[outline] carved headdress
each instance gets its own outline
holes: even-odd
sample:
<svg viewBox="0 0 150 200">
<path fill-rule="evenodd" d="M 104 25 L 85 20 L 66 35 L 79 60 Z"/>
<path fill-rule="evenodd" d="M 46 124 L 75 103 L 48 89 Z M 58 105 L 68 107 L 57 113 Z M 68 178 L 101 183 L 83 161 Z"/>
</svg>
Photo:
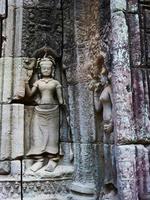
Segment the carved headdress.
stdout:
<svg viewBox="0 0 150 200">
<path fill-rule="evenodd" d="M 96 62 L 92 65 L 90 66 L 89 71 L 90 72 L 89 76 L 91 80 L 89 85 L 89 89 L 92 90 L 99 90 L 100 84 L 100 76 L 104 75 L 107 76 L 108 74 L 108 72 L 104 63 L 104 57 L 101 53 L 97 58 Z"/>
<path fill-rule="evenodd" d="M 44 55 L 44 58 L 40 58 L 37 60 L 37 64 L 36 67 L 38 70 L 38 77 L 41 78 L 41 69 L 42 63 L 50 63 L 48 62 L 53 63 L 52 68 L 52 72 L 51 76 L 54 77 L 55 75 L 55 63 L 56 65 L 54 58 L 50 56 L 46 57 Z"/>
<path fill-rule="evenodd" d="M 47 47 L 43 47 L 37 50 L 33 53 L 33 57 L 37 59 L 36 67 L 38 70 L 38 77 L 41 78 L 40 67 L 41 69 L 41 63 L 44 62 L 49 62 L 49 61 L 53 63 L 52 70 L 52 77 L 54 77 L 55 73 L 56 59 L 58 59 L 58 57 L 56 53 L 51 48 Z"/>
<path fill-rule="evenodd" d="M 45 47 L 45 46 L 41 48 L 36 50 L 33 54 L 32 57 L 36 58 L 36 59 L 40 58 L 49 57 L 53 58 L 54 61 L 55 59 L 55 63 L 57 58 L 58 60 L 58 56 L 54 50 L 49 47 Z"/>
<path fill-rule="evenodd" d="M 56 60 L 59 58 L 55 52 L 51 48 L 47 47 L 43 47 L 37 50 L 33 53 L 32 58 L 26 58 L 24 61 L 23 67 L 21 73 L 21 77 L 19 87 L 14 97 L 12 98 L 15 100 L 23 99 L 25 96 L 25 79 L 31 80 L 34 75 L 34 73 L 38 75 L 38 78 L 41 78 L 41 74 L 40 65 L 41 62 L 50 61 L 53 63 L 52 70 L 52 77 L 54 77 L 55 73 Z"/>
<path fill-rule="evenodd" d="M 97 79 L 98 78 L 99 80 L 100 75 L 107 75 L 107 73 L 108 73 L 104 63 L 104 59 L 103 55 L 99 55 L 96 61 L 90 68 L 90 72 L 91 76 L 93 79 Z"/>
</svg>

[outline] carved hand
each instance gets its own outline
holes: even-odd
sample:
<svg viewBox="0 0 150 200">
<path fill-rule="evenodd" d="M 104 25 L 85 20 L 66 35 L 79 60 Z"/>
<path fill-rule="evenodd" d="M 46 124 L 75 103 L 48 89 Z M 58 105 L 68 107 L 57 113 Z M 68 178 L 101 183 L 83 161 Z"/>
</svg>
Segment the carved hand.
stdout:
<svg viewBox="0 0 150 200">
<path fill-rule="evenodd" d="M 28 83 L 32 76 L 33 72 L 33 70 L 26 70 L 26 72 L 24 78 L 24 82 L 27 83 Z"/>
<path fill-rule="evenodd" d="M 105 133 L 109 134 L 113 132 L 113 125 L 111 121 L 110 123 L 106 124 L 104 124 L 104 129 Z"/>
<path fill-rule="evenodd" d="M 24 66 L 22 66 L 26 69 L 31 70 L 35 67 L 36 63 L 36 58 L 26 58 L 24 61 Z"/>
</svg>

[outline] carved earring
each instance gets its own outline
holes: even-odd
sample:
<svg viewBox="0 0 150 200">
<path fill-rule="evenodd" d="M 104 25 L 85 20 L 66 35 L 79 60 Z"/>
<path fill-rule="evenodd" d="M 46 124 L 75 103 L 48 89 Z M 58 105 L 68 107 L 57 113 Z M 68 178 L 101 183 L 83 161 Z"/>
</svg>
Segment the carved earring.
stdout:
<svg viewBox="0 0 150 200">
<path fill-rule="evenodd" d="M 41 79 L 42 77 L 40 70 L 40 67 L 38 70 L 38 79 Z"/>
<path fill-rule="evenodd" d="M 51 75 L 53 79 L 55 76 L 55 68 L 53 63 L 52 70 L 52 72 Z"/>
</svg>

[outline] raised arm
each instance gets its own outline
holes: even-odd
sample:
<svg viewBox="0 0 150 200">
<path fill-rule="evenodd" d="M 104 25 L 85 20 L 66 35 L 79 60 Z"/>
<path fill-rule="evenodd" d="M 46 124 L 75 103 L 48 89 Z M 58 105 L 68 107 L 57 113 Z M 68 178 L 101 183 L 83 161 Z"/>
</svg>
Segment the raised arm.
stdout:
<svg viewBox="0 0 150 200">
<path fill-rule="evenodd" d="M 35 85 L 34 84 L 32 88 L 31 89 L 28 82 L 25 82 L 25 89 L 26 93 L 30 98 L 37 90 L 37 86 Z"/>
</svg>

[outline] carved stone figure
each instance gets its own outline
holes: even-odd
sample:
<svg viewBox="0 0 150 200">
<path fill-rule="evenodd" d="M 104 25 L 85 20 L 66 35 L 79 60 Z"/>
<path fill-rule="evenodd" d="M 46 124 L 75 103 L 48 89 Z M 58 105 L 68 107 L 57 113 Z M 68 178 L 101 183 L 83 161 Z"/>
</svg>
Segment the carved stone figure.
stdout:
<svg viewBox="0 0 150 200">
<path fill-rule="evenodd" d="M 92 79 L 89 85 L 89 89 L 93 91 L 94 91 L 94 103 L 96 112 L 98 112 L 102 111 L 103 126 L 104 134 L 103 138 L 104 148 L 104 160 L 105 164 L 104 187 L 106 186 L 105 191 L 105 196 L 108 192 L 110 196 L 109 190 L 110 192 L 113 187 L 115 188 L 116 183 L 115 176 L 115 170 L 114 147 L 113 122 L 112 116 L 113 104 L 112 96 L 111 79 L 111 75 L 108 71 L 104 64 L 104 56 L 100 55 L 97 60 L 90 69 L 90 78 Z M 115 189 L 114 192 L 112 193 L 115 193 Z"/>
<path fill-rule="evenodd" d="M 94 103 L 96 111 L 101 111 L 99 110 L 103 109 L 103 121 L 104 129 L 105 133 L 109 134 L 112 133 L 113 129 L 112 112 L 112 97 L 111 80 L 111 76 L 108 72 L 104 64 L 104 57 L 101 55 L 100 55 L 97 60 L 91 68 L 90 71 L 90 76 L 92 79 L 92 80 L 89 85 L 90 90 L 93 90 L 94 92 Z"/>
<path fill-rule="evenodd" d="M 34 112 L 34 116 L 32 120 L 31 141 L 31 147 L 27 155 L 28 156 L 38 158 L 41 156 L 41 159 L 32 165 L 31 168 L 32 171 L 36 171 L 42 167 L 43 167 L 45 160 L 44 162 L 43 156 L 47 155 L 49 157 L 49 161 L 46 168 L 47 171 L 53 171 L 56 166 L 55 158 L 58 157 L 59 147 L 59 104 L 63 104 L 63 100 L 61 88 L 61 84 L 56 80 L 53 79 L 52 75 L 53 71 L 54 59 L 52 57 L 44 58 L 39 61 L 39 65 L 41 73 L 42 78 L 38 80 L 34 83 L 31 89 L 29 85 L 30 76 L 26 75 L 25 86 L 26 92 L 29 97 L 33 96 L 35 94 L 39 94 L 39 99 L 38 106 L 36 106 Z"/>
<path fill-rule="evenodd" d="M 70 134 L 70 129 L 68 129 L 69 125 L 67 121 L 67 108 L 64 104 L 64 101 L 62 93 L 62 87 L 59 81 L 54 78 L 59 76 L 59 69 L 56 67 L 58 63 L 57 62 L 58 57 L 52 49 L 47 47 L 43 47 L 35 51 L 32 58 L 25 58 L 21 73 L 20 87 L 18 89 L 15 96 L 12 100 L 12 102 L 23 103 L 25 106 L 25 112 L 24 147 L 25 155 L 28 158 L 25 162 L 25 176 L 38 176 L 43 178 L 56 177 L 61 177 L 69 175 L 73 172 L 73 167 L 71 164 L 71 160 L 69 156 L 71 152 L 71 147 L 61 142 L 63 136 L 66 140 L 66 134 Z M 69 149 L 69 152 L 66 150 Z"/>
</svg>

